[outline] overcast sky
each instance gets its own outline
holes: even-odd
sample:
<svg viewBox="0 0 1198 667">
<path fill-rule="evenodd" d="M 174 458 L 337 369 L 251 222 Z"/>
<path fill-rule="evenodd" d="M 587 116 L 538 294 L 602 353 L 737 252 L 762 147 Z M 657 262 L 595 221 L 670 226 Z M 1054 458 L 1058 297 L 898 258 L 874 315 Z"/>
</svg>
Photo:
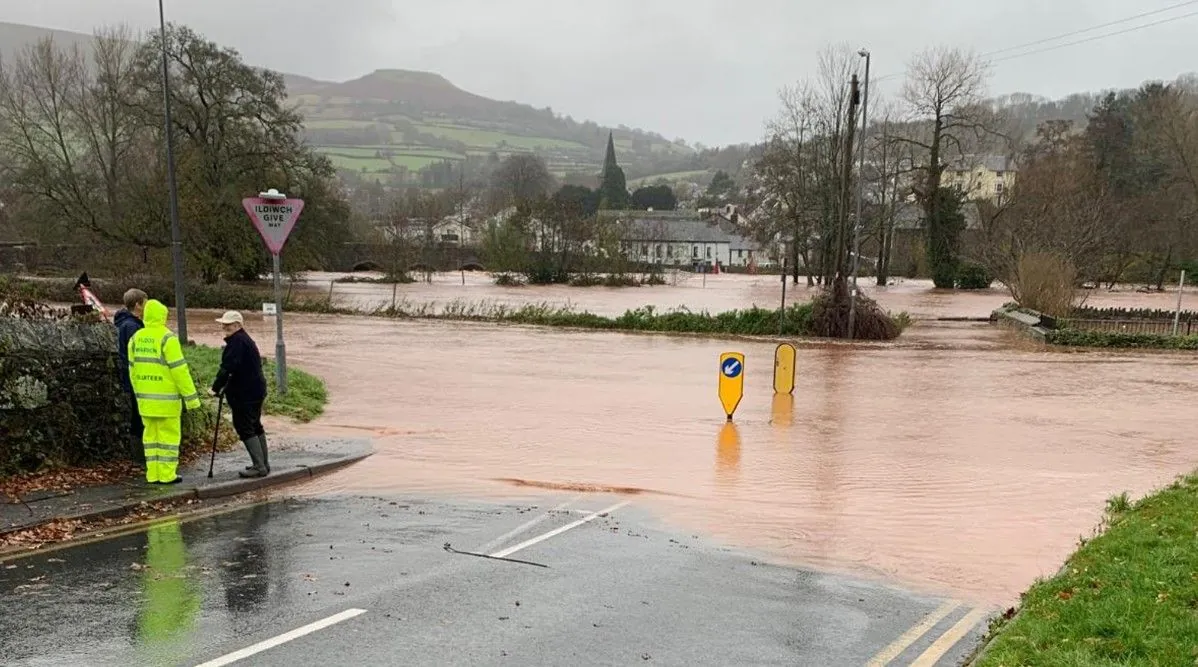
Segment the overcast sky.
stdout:
<svg viewBox="0 0 1198 667">
<path fill-rule="evenodd" d="M 440 73 L 463 89 L 493 98 L 520 101 L 608 125 L 624 124 L 712 145 L 761 139 L 764 121 L 777 110 L 777 89 L 813 73 L 816 51 L 828 42 L 845 41 L 871 49 L 875 77 L 901 72 L 912 52 L 936 43 L 992 52 L 1182 3 L 1178 0 L 1010 0 L 977 4 L 955 0 L 607 0 L 598 3 L 557 0 L 165 0 L 168 21 L 186 23 L 209 38 L 238 49 L 251 63 L 319 78 L 345 80 L 382 68 L 422 69 Z M 1198 68 L 1198 48 L 1194 47 L 1198 15 L 1117 36 L 995 63 L 991 86 L 994 93 L 1027 92 L 1057 97 L 1077 91 L 1136 86 L 1146 79 L 1170 79 Z M 90 33 L 97 25 L 125 23 L 140 29 L 157 27 L 157 3 L 152 0 L 0 0 L 0 20 Z M 1198 11 L 1198 0 L 1176 10 L 1033 47 L 1040 49 Z M 900 80 L 896 77 L 877 83 L 881 94 Z"/>
</svg>

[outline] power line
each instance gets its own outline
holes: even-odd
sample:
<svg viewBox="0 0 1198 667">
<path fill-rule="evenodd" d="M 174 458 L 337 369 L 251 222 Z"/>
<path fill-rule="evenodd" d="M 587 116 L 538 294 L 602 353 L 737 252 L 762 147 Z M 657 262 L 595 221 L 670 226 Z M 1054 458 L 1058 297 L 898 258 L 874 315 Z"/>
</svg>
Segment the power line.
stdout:
<svg viewBox="0 0 1198 667">
<path fill-rule="evenodd" d="M 990 60 L 989 63 L 997 63 L 1032 55 L 1043 53 L 1109 38 L 1164 24 L 1198 16 L 1197 11 L 1134 26 L 1120 30 L 1069 42 L 1049 46 Z M 1198 0 L 1188 0 L 1188 1 L 1165 8 L 1067 33 L 1053 37 L 982 54 L 983 57 L 994 54 L 1002 53 L 1075 35 L 1118 24 L 1194 4 L 1198 4 Z M 896 72 L 880 77 L 873 78 L 875 82 L 903 76 L 904 72 Z"/>
<path fill-rule="evenodd" d="M 1150 16 L 1197 4 L 1198 0 L 1188 0 L 1170 6 L 1142 13 L 1132 16 L 1049 37 L 981 54 L 982 58 L 1000 54 L 1046 43 L 1125 23 Z"/>
<path fill-rule="evenodd" d="M 1100 40 L 1140 30 L 1151 27 L 1169 23 L 1192 17 L 1198 16 L 1198 11 L 1135 26 L 1121 30 L 1074 41 L 1024 52 L 991 60 L 990 63 L 995 63 L 1069 47 Z"/>
</svg>

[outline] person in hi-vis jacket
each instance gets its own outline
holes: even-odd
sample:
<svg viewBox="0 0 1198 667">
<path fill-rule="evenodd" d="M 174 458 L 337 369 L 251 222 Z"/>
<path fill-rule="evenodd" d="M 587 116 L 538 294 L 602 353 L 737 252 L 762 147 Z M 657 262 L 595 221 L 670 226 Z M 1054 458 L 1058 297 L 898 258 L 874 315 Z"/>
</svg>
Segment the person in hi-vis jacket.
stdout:
<svg viewBox="0 0 1198 667">
<path fill-rule="evenodd" d="M 162 302 L 152 299 L 146 303 L 144 311 L 144 328 L 140 329 L 129 342 L 128 356 L 131 383 L 144 426 L 142 441 L 146 459 L 146 479 L 148 483 L 171 484 L 181 482 L 177 470 L 182 432 L 181 417 L 183 409 L 194 410 L 202 406 L 178 337 L 167 328 L 168 310 Z"/>
</svg>

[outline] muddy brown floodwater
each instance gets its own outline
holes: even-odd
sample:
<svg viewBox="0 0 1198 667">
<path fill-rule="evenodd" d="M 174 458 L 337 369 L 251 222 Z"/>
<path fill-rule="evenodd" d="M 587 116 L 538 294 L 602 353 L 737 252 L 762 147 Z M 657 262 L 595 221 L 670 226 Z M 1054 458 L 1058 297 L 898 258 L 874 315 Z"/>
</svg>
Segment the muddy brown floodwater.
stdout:
<svg viewBox="0 0 1198 667">
<path fill-rule="evenodd" d="M 1194 355 L 1047 351 L 983 323 L 920 323 L 893 344 L 799 343 L 798 384 L 793 400 L 775 398 L 771 387 L 774 344 L 434 322 L 298 315 L 287 319 L 289 361 L 326 378 L 332 398 L 325 416 L 312 425 L 272 425 L 309 434 L 366 435 L 375 438 L 376 456 L 341 473 L 315 482 L 314 492 L 460 493 L 501 498 L 542 488 L 621 488 L 677 524 L 796 563 L 878 576 L 931 592 L 950 593 L 981 604 L 1011 605 L 1036 576 L 1053 574 L 1081 536 L 1097 526 L 1106 498 L 1123 491 L 1140 495 L 1192 468 L 1198 448 L 1187 440 L 1196 388 Z M 1007 298 L 1001 292 L 942 296 L 908 284 L 881 296 L 886 306 L 927 315 L 983 316 Z M 732 427 L 726 426 L 715 392 L 718 354 L 732 348 L 746 353 L 746 394 Z M 767 288 L 740 276 L 736 286 L 712 287 L 691 308 L 743 307 L 745 296 Z M 647 289 L 562 292 L 578 303 L 589 298 L 610 312 L 644 304 Z M 254 315 L 248 324 L 265 354 L 273 351 L 273 327 Z M 1109 299 L 1165 307 L 1175 296 L 1118 293 Z M 218 343 L 215 326 L 196 316 L 201 341 Z M 681 289 L 657 288 L 662 301 L 690 299 Z M 450 290 L 436 283 L 420 293 Z M 498 289 L 466 286 L 480 294 Z"/>
<path fill-rule="evenodd" d="M 435 273 L 431 283 L 421 282 L 397 286 L 394 292 L 397 302 L 415 304 L 462 302 L 474 304 L 486 303 L 513 306 L 545 304 L 610 316 L 620 315 L 627 310 L 651 305 L 662 311 L 684 306 L 695 311 L 707 310 L 714 313 L 756 305 L 776 309 L 782 300 L 779 276 L 728 274 L 703 276 L 684 272 L 669 272 L 664 275 L 667 285 L 624 288 L 549 286 L 499 287 L 488 273 Z M 1011 299 L 1008 291 L 996 285 L 992 289 L 966 292 L 932 290 L 930 281 L 897 279 L 897 283 L 883 288 L 876 287 L 871 279 L 863 278 L 859 284 L 865 294 L 878 300 L 883 307 L 894 312 L 906 311 L 914 318 L 959 317 L 984 317 Z M 307 276 L 305 289 L 327 295 L 331 286 L 334 302 L 340 305 L 367 310 L 392 304 L 393 286 L 367 283 L 331 283 L 345 273 L 312 273 Z M 1102 289 L 1085 291 L 1086 305 L 1151 307 L 1171 310 L 1176 307 L 1176 291 L 1148 294 L 1139 293 L 1129 287 L 1112 292 Z M 795 286 L 787 283 L 787 303 L 801 303 L 810 300 L 818 288 L 808 288 L 805 283 Z M 1189 287 L 1186 298 L 1190 308 L 1198 308 L 1198 290 Z"/>
</svg>

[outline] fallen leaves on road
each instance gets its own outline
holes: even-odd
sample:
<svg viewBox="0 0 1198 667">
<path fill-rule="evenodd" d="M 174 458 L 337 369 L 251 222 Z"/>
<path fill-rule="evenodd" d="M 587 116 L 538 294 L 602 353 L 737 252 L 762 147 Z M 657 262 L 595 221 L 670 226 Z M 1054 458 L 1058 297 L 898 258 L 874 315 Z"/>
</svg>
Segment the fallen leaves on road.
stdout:
<svg viewBox="0 0 1198 667">
<path fill-rule="evenodd" d="M 0 547 L 20 547 L 32 549 L 37 549 L 47 543 L 56 542 L 69 539 L 82 527 L 83 522 L 78 520 L 57 520 L 27 529 L 13 532 L 0 537 Z"/>
<path fill-rule="evenodd" d="M 165 501 L 153 503 L 143 502 L 125 515 L 113 518 L 99 518 L 86 521 L 57 519 L 40 525 L 0 535 L 0 550 L 36 550 L 48 544 L 66 541 L 85 531 L 95 532 L 98 537 L 104 529 L 137 523 L 171 514 L 183 507 L 197 508 L 203 505 L 203 501 L 192 499 L 184 501 Z M 136 551 L 140 547 L 128 547 L 122 550 Z"/>
</svg>

